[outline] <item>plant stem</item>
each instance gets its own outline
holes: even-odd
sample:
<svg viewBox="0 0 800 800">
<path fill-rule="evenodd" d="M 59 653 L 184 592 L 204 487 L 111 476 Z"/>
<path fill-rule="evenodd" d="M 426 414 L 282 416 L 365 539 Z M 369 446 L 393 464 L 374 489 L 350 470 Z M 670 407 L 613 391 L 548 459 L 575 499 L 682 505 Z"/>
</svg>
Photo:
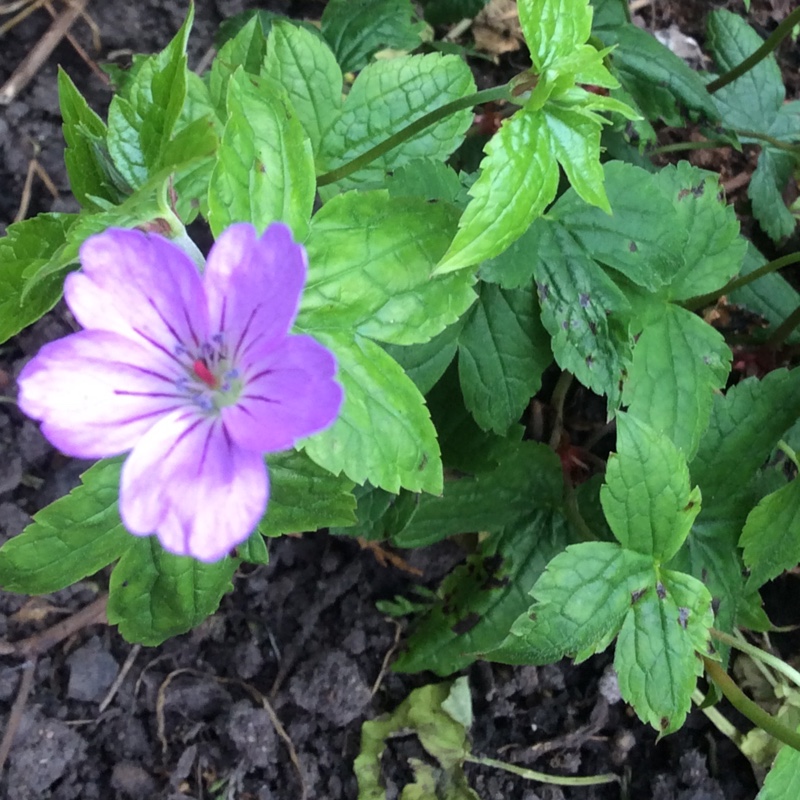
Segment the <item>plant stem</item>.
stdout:
<svg viewBox="0 0 800 800">
<path fill-rule="evenodd" d="M 800 6 L 792 11 L 778 26 L 757 50 L 733 68 L 707 85 L 707 91 L 712 94 L 743 75 L 776 49 L 782 40 L 791 33 L 795 25 L 800 24 Z"/>
<path fill-rule="evenodd" d="M 692 695 L 692 700 L 718 730 L 729 739 L 739 748 L 744 736 L 719 710 L 712 706 L 704 708 L 701 706 L 705 701 L 705 697 L 699 689 L 695 689 Z"/>
<path fill-rule="evenodd" d="M 719 140 L 708 140 L 704 141 L 678 142 L 672 144 L 660 146 L 646 151 L 646 155 L 652 155 L 693 150 L 713 149 L 732 146 L 730 142 Z"/>
<path fill-rule="evenodd" d="M 795 154 L 800 153 L 800 144 L 794 144 L 781 140 L 762 132 L 744 129 L 731 129 L 733 133 L 740 137 L 756 139 L 770 145 L 775 148 Z"/>
<path fill-rule="evenodd" d="M 779 347 L 800 323 L 800 307 L 798 307 L 774 330 L 771 336 L 767 339 L 765 344 L 770 347 L 775 348 Z"/>
<path fill-rule="evenodd" d="M 723 694 L 736 709 L 771 736 L 796 750 L 800 752 L 800 734 L 784 725 L 747 697 L 724 670 L 718 662 L 713 661 L 706 656 L 702 656 L 706 671 L 710 679 L 719 687 Z"/>
<path fill-rule="evenodd" d="M 751 283 L 764 276 L 791 264 L 800 262 L 800 252 L 795 252 L 769 262 L 746 274 L 737 276 L 720 289 L 707 294 L 690 298 L 682 304 L 685 308 L 693 311 L 702 308 L 734 290 Z"/>
<path fill-rule="evenodd" d="M 793 464 L 800 472 L 800 462 L 798 459 L 796 451 L 782 439 L 778 441 L 776 446 Z M 797 675 L 800 679 L 800 674 Z M 800 686 L 799 682 L 797 686 Z"/>
<path fill-rule="evenodd" d="M 564 786 L 586 786 L 612 783 L 620 781 L 619 776 L 609 773 L 592 776 L 582 777 L 556 776 L 532 770 L 487 757 L 479 757 L 467 754 L 465 761 L 472 763 L 504 770 L 524 778 L 548 784 Z"/>
<path fill-rule="evenodd" d="M 459 111 L 485 103 L 502 99 L 511 100 L 511 83 L 481 91 L 448 103 L 424 115 L 359 156 L 344 164 L 318 177 L 317 186 L 324 186 L 336 182 L 360 169 L 437 122 Z"/>
<path fill-rule="evenodd" d="M 785 662 L 779 658 L 751 644 L 717 629 L 711 627 L 710 632 L 713 638 L 741 651 L 771 667 L 777 672 L 781 674 L 800 687 L 800 673 Z"/>
</svg>

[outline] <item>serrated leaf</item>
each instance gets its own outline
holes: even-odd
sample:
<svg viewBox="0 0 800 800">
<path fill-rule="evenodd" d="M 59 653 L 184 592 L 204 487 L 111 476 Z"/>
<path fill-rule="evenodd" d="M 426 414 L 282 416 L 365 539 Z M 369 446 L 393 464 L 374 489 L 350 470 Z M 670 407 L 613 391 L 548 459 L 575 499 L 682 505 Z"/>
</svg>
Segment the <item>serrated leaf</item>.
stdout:
<svg viewBox="0 0 800 800">
<path fill-rule="evenodd" d="M 420 198 L 391 198 L 385 190 L 365 193 L 350 192 L 334 197 L 314 217 L 306 244 L 309 258 L 309 274 L 297 323 L 300 328 L 352 331 L 389 343 L 410 344 L 426 341 L 457 320 L 475 299 L 471 275 L 431 277 L 435 265 L 447 246 L 455 226 L 456 211 L 445 204 L 428 204 Z"/>
<path fill-rule="evenodd" d="M 568 654 L 604 648 L 619 629 L 641 591 L 654 584 L 652 559 L 607 542 L 587 542 L 567 547 L 565 551 L 552 559 L 531 592 L 537 602 L 513 624 L 509 635 L 500 647 L 483 656 L 489 660 L 512 664 L 543 664 L 555 661 Z"/>
<path fill-rule="evenodd" d="M 413 672 L 428 669 L 442 676 L 455 672 L 472 663 L 476 656 L 500 646 L 514 620 L 527 611 L 530 601 L 527 594 L 550 560 L 566 546 L 570 537 L 569 525 L 561 513 L 555 509 L 539 507 L 516 520 L 498 533 L 483 541 L 479 553 L 468 558 L 467 563 L 456 568 L 443 582 L 439 592 L 442 599 L 414 628 L 409 640 L 409 646 L 394 663 L 394 669 L 401 672 Z"/>
<path fill-rule="evenodd" d="M 600 498 L 605 515 L 610 527 L 623 547 L 651 557 L 657 562 L 666 562 L 676 553 L 686 538 L 700 509 L 700 493 L 698 489 L 690 490 L 689 473 L 685 458 L 668 438 L 629 414 L 620 414 L 617 418 L 617 451 L 608 461 L 605 483 L 601 491 Z"/>
<path fill-rule="evenodd" d="M 460 207 L 466 206 L 467 198 L 466 191 L 455 171 L 446 163 L 428 158 L 418 158 L 394 170 L 386 184 L 391 197 L 421 197 L 430 201 L 442 201 Z"/>
<path fill-rule="evenodd" d="M 700 318 L 679 306 L 667 305 L 658 316 L 648 319 L 634 349 L 632 362 L 623 392 L 623 401 L 628 404 L 631 415 L 666 433 L 689 461 L 693 458 L 710 416 L 715 391 L 724 386 L 729 371 L 732 354 L 721 334 Z"/>
<path fill-rule="evenodd" d="M 498 531 L 528 512 L 535 501 L 541 508 L 560 505 L 562 486 L 562 474 L 557 456 L 543 444 L 528 442 L 509 446 L 496 468 L 483 471 L 472 477 L 461 477 L 445 481 L 442 497 L 423 496 L 417 499 L 417 509 L 406 526 L 391 537 L 395 545 L 406 548 L 426 546 L 454 534 L 485 531 Z"/>
<path fill-rule="evenodd" d="M 717 395 L 713 401 L 713 410 L 694 459 L 689 463 L 692 480 L 700 485 L 706 505 L 710 501 L 736 495 L 749 483 L 757 469 L 761 466 L 778 440 L 800 415 L 800 370 L 789 371 L 779 369 L 771 372 L 761 380 L 749 378 L 728 389 L 725 395 Z M 736 469 L 721 469 L 719 465 L 735 465 Z"/>
<path fill-rule="evenodd" d="M 628 302 L 624 295 L 603 271 L 584 251 L 566 229 L 557 224 L 541 220 L 534 223 L 538 236 L 534 273 L 541 309 L 541 321 L 552 337 L 551 345 L 555 359 L 561 368 L 572 372 L 583 384 L 599 394 L 608 396 L 611 408 L 619 404 L 622 382 L 628 368 L 631 350 L 627 326 Z"/>
<path fill-rule="evenodd" d="M 605 189 L 614 213 L 610 216 L 598 208 L 587 204 L 572 191 L 564 193 L 547 217 L 559 221 L 595 260 L 618 271 L 634 283 L 650 291 L 656 291 L 670 280 L 682 265 L 681 250 L 689 235 L 677 225 L 674 205 L 656 176 L 640 168 L 616 160 L 604 165 Z"/>
<path fill-rule="evenodd" d="M 606 46 L 617 45 L 611 56 L 613 68 L 622 85 L 649 120 L 663 119 L 667 125 L 680 126 L 684 124 L 684 111 L 691 111 L 709 120 L 718 120 L 719 113 L 699 74 L 690 68 L 683 59 L 673 53 L 648 32 L 630 23 L 598 29 L 597 34 Z"/>
<path fill-rule="evenodd" d="M 216 237 L 232 222 L 247 221 L 263 231 L 271 222 L 281 221 L 290 226 L 296 238 L 302 240 L 306 234 L 316 191 L 313 157 L 310 144 L 297 117 L 288 105 L 281 87 L 268 79 L 250 75 L 240 68 L 229 79 L 227 100 L 229 117 L 224 130 L 209 188 L 209 223 Z"/>
<path fill-rule="evenodd" d="M 457 56 L 432 53 L 427 55 L 400 57 L 371 64 L 358 75 L 346 99 L 341 113 L 324 134 L 321 146 L 320 161 L 330 170 L 349 162 L 421 117 L 448 103 L 475 92 L 474 80 L 468 65 Z M 464 109 L 426 128 L 339 182 L 338 188 L 368 187 L 384 183 L 386 173 L 419 158 L 445 160 L 461 143 L 472 121 L 472 111 Z"/>
<path fill-rule="evenodd" d="M 788 800 L 800 795 L 800 752 L 785 744 L 781 749 L 771 767 L 755 800 Z"/>
<path fill-rule="evenodd" d="M 478 299 L 467 314 L 459 339 L 459 370 L 461 385 L 466 405 L 482 428 L 502 434 L 518 419 L 531 398 L 540 388 L 542 374 L 552 360 L 549 337 L 540 320 L 538 304 L 533 286 L 507 291 L 493 284 L 482 284 Z"/>
<path fill-rule="evenodd" d="M 263 66 L 265 73 L 283 86 L 290 102 L 311 143 L 315 157 L 319 154 L 322 138 L 340 112 L 342 101 L 342 74 L 333 53 L 320 38 L 307 30 L 285 21 L 276 21 L 272 26 L 267 44 L 267 52 Z"/>
<path fill-rule="evenodd" d="M 23 532 L 7 541 L 0 551 L 0 585 L 4 590 L 29 594 L 42 594 L 57 591 L 95 573 L 120 557 L 134 541 L 123 527 L 117 510 L 121 459 L 99 461 L 81 476 L 81 485 L 37 513 Z"/>
<path fill-rule="evenodd" d="M 694 653 L 708 653 L 708 630 L 713 621 L 710 595 L 701 582 L 689 575 L 663 571 L 659 583 L 636 601 L 621 628 L 617 642 L 614 662 L 623 698 L 632 704 L 640 718 L 651 725 L 662 734 L 670 733 L 681 727 L 691 706 L 691 697 L 698 676 L 702 674 L 702 662 Z"/>
<path fill-rule="evenodd" d="M 190 630 L 216 611 L 223 595 L 232 589 L 232 578 L 239 561 L 228 557 L 214 563 L 204 563 L 189 557 L 176 556 L 164 551 L 154 536 L 135 538 L 111 574 L 107 612 L 109 622 L 118 626 L 121 635 L 130 642 L 154 647 L 167 639 Z"/>
<path fill-rule="evenodd" d="M 396 494 L 401 487 L 413 491 L 426 491 L 435 494 L 441 493 L 443 483 L 441 459 L 436 434 L 422 396 L 400 366 L 376 344 L 357 335 L 353 338 L 344 334 L 315 331 L 314 336 L 336 354 L 345 400 L 339 417 L 332 427 L 306 441 L 305 450 L 313 460 L 330 472 L 337 474 L 342 472 L 358 484 L 367 481 Z"/>
<path fill-rule="evenodd" d="M 671 277 L 669 284 L 669 296 L 675 302 L 715 291 L 723 286 L 739 272 L 747 246 L 747 241 L 739 235 L 739 225 L 734 208 L 721 201 L 722 192 L 717 174 L 696 168 L 686 162 L 680 162 L 677 166 L 659 171 L 655 179 L 662 191 L 673 202 L 672 224 L 677 226 L 687 234 L 680 251 L 683 266 Z"/>
<path fill-rule="evenodd" d="M 509 245 L 504 251 L 494 258 L 488 259 L 481 264 L 478 274 L 479 278 L 484 281 L 498 284 L 505 289 L 516 289 L 525 286 L 533 281 L 535 267 L 537 262 L 535 254 L 538 246 L 540 230 L 539 225 L 533 224 L 516 240 Z"/>
<path fill-rule="evenodd" d="M 409 346 L 387 345 L 384 348 L 393 359 L 397 361 L 422 394 L 426 395 L 443 375 L 454 358 L 458 348 L 458 339 L 462 325 L 460 321 L 446 328 L 428 342 Z"/>
<path fill-rule="evenodd" d="M 39 318 L 56 304 L 62 295 L 63 280 L 60 276 L 54 275 L 41 280 L 35 292 L 27 291 L 30 281 L 24 273 L 41 269 L 52 263 L 66 244 L 69 230 L 77 222 L 78 214 L 39 214 L 35 217 L 9 226 L 4 237 L 0 238 L 0 281 L 3 287 L 0 297 L 0 343 L 5 341 Z"/>
<path fill-rule="evenodd" d="M 776 148 L 762 147 L 753 176 L 748 186 L 747 194 L 752 203 L 753 215 L 761 227 L 775 242 L 792 234 L 797 224 L 797 220 L 787 208 L 783 193 L 795 169 L 798 165 L 798 160 L 789 153 Z"/>
<path fill-rule="evenodd" d="M 591 32 L 592 10 L 588 0 L 520 0 L 518 7 L 520 24 L 531 55 L 531 59 L 538 73 L 559 59 L 571 55 L 577 46 L 584 44 L 589 38 Z"/>
<path fill-rule="evenodd" d="M 749 570 L 748 589 L 754 590 L 788 569 L 794 568 L 800 560 L 800 481 L 794 480 L 784 487 L 762 499 L 748 515 L 739 543 L 743 550 L 743 560 Z"/>
<path fill-rule="evenodd" d="M 726 125 L 737 129 L 763 130 L 772 124 L 785 98 L 785 87 L 773 52 L 737 79 L 714 93 L 713 98 Z M 727 72 L 743 61 L 763 44 L 763 40 L 747 23 L 741 16 L 723 9 L 716 9 L 709 14 L 707 20 L 707 45 L 722 74 Z"/>
<path fill-rule="evenodd" d="M 183 25 L 171 42 L 161 53 L 143 60 L 138 67 L 136 74 L 111 101 L 108 117 L 108 147 L 115 166 L 133 188 L 138 188 L 146 181 L 151 171 L 159 167 L 161 155 L 172 134 L 181 112 L 187 92 L 187 67 L 186 46 L 194 15 L 194 6 L 190 5 Z"/>
<path fill-rule="evenodd" d="M 546 120 L 542 114 L 522 109 L 504 123 L 486 146 L 486 155 L 480 165 L 481 175 L 468 192 L 472 198 L 461 218 L 457 235 L 437 268 L 437 273 L 444 273 L 468 267 L 498 255 L 521 235 L 555 197 L 558 185 L 559 170 L 547 133 Z"/>
<path fill-rule="evenodd" d="M 270 481 L 270 495 L 266 513 L 258 525 L 258 530 L 263 536 L 274 537 L 289 533 L 312 531 L 331 526 L 349 526 L 355 522 L 355 499 L 352 494 L 353 482 L 343 477 L 333 475 L 313 462 L 305 453 L 289 451 L 269 455 L 267 459 Z"/>
<path fill-rule="evenodd" d="M 418 19 L 410 0 L 330 0 L 326 5 L 321 18 L 321 32 L 335 54 L 343 72 L 358 71 L 365 67 L 373 54 L 382 49 L 411 50 L 419 46 L 422 23 Z"/>
</svg>

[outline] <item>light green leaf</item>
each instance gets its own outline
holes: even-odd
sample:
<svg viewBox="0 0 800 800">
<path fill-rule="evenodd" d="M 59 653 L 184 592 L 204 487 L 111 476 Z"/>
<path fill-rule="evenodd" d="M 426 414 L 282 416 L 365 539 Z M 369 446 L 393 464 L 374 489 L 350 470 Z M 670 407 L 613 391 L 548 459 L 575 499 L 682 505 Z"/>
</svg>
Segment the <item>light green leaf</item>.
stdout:
<svg viewBox="0 0 800 800">
<path fill-rule="evenodd" d="M 185 101 L 187 90 L 187 67 L 186 46 L 194 15 L 194 6 L 190 4 L 186 19 L 175 37 L 163 51 L 142 61 L 135 75 L 111 101 L 108 117 L 108 148 L 115 165 L 124 178 L 133 188 L 137 188 L 145 182 L 152 171 L 161 166 L 161 155 L 173 132 Z"/>
<path fill-rule="evenodd" d="M 302 240 L 306 234 L 316 191 L 313 158 L 310 144 L 299 121 L 290 107 L 280 86 L 267 79 L 250 75 L 240 68 L 231 76 L 228 86 L 229 117 L 224 130 L 209 188 L 209 222 L 216 237 L 232 222 L 247 221 L 263 231 L 271 222 L 281 221 L 289 225 L 297 239 Z"/>
<path fill-rule="evenodd" d="M 35 292 L 27 291 L 30 281 L 24 273 L 45 268 L 56 260 L 61 264 L 59 254 L 64 250 L 70 228 L 77 222 L 78 214 L 39 214 L 35 217 L 9 226 L 4 237 L 0 238 L 0 281 L 3 287 L 0 297 L 0 344 L 39 318 L 56 304 L 62 295 L 63 285 L 63 275 L 52 275 L 40 281 Z"/>
<path fill-rule="evenodd" d="M 516 240 L 497 256 L 483 262 L 478 273 L 479 278 L 484 281 L 498 284 L 505 289 L 515 289 L 523 287 L 532 282 L 534 277 L 534 271 L 537 261 L 535 254 L 539 244 L 540 226 L 534 223 Z"/>
<path fill-rule="evenodd" d="M 42 594 L 57 591 L 95 573 L 120 557 L 135 540 L 123 527 L 117 511 L 121 459 L 99 461 L 81 476 L 81 485 L 36 514 L 33 521 L 23 532 L 7 541 L 0 551 L 0 584 L 3 590 L 28 594 Z"/>
<path fill-rule="evenodd" d="M 304 453 L 289 451 L 269 455 L 267 459 L 270 482 L 270 495 L 266 513 L 259 524 L 258 529 L 263 536 L 274 537 L 289 533 L 312 531 L 331 526 L 349 526 L 355 522 L 355 499 L 352 494 L 354 483 L 343 477 L 333 475 L 316 464 Z"/>
<path fill-rule="evenodd" d="M 679 306 L 667 305 L 658 316 L 647 319 L 633 352 L 633 360 L 623 392 L 623 401 L 628 404 L 631 415 L 668 435 L 689 461 L 693 458 L 710 416 L 715 391 L 724 386 L 729 371 L 732 354 L 722 335 L 700 318 Z"/>
<path fill-rule="evenodd" d="M 618 637 L 614 662 L 623 698 L 633 705 L 639 717 L 664 735 L 681 727 L 691 706 L 691 696 L 703 669 L 702 662 L 694 653 L 708 653 L 708 630 L 713 622 L 710 593 L 699 580 L 681 573 L 664 571 L 659 582 L 633 603 L 632 612 L 626 618 Z"/>
<path fill-rule="evenodd" d="M 753 130 L 764 130 L 772 124 L 785 98 L 785 87 L 773 52 L 734 81 L 713 94 L 713 98 L 726 125 L 735 128 Z M 707 20 L 707 45 L 721 72 L 727 72 L 740 63 L 763 44 L 763 39 L 750 27 L 742 16 L 723 9 L 716 9 L 709 14 Z"/>
<path fill-rule="evenodd" d="M 628 414 L 619 414 L 617 418 L 617 453 L 609 458 L 606 473 L 606 481 L 599 495 L 608 524 L 623 547 L 651 557 L 657 562 L 666 562 L 676 553 L 686 538 L 700 509 L 700 493 L 698 489 L 690 490 L 689 473 L 685 458 L 666 436 Z"/>
<path fill-rule="evenodd" d="M 394 170 L 386 184 L 391 197 L 421 197 L 430 201 L 442 201 L 460 207 L 465 206 L 468 198 L 465 189 L 453 168 L 441 161 L 428 158 L 419 158 Z"/>
<path fill-rule="evenodd" d="M 423 27 L 415 12 L 410 0 L 328 0 L 322 15 L 320 30 L 335 54 L 343 72 L 358 71 L 365 67 L 373 54 L 382 49 L 411 50 L 419 46 Z"/>
<path fill-rule="evenodd" d="M 800 561 L 800 481 L 794 480 L 781 489 L 768 495 L 760 501 L 748 516 L 738 544 L 744 549 L 744 562 L 750 572 L 747 588 L 753 590 L 787 570 L 795 567 Z"/>
<path fill-rule="evenodd" d="M 469 275 L 431 277 L 434 267 L 450 240 L 458 212 L 445 204 L 430 204 L 419 198 L 391 198 L 385 190 L 365 193 L 350 192 L 334 197 L 314 217 L 306 244 L 310 267 L 297 325 L 310 330 L 357 329 L 360 334 L 395 344 L 410 344 L 426 341 L 457 320 L 474 301 L 473 278 Z"/>
<path fill-rule="evenodd" d="M 552 360 L 548 335 L 541 323 L 535 291 L 531 285 L 523 289 L 505 290 L 493 284 L 482 284 L 477 301 L 467 315 L 459 340 L 459 370 L 461 386 L 466 404 L 481 427 L 503 435 L 511 424 L 517 421 L 532 397 L 540 388 L 542 374 Z"/>
<path fill-rule="evenodd" d="M 474 265 L 484 260 L 498 255 L 521 235 L 555 197 L 558 184 L 558 164 L 552 151 L 545 118 L 542 114 L 522 109 L 504 123 L 486 146 L 486 155 L 481 163 L 481 174 L 469 191 L 471 199 L 459 223 L 459 230 L 452 244 L 437 268 L 437 273 L 445 273 Z"/>
<path fill-rule="evenodd" d="M 274 21 L 267 43 L 267 54 L 263 64 L 265 73 L 283 86 L 290 102 L 311 143 L 315 156 L 319 155 L 322 138 L 340 112 L 342 101 L 342 74 L 333 53 L 320 38 L 307 30 L 285 21 Z"/>
<path fill-rule="evenodd" d="M 531 592 L 538 602 L 514 622 L 509 635 L 500 647 L 484 655 L 490 660 L 513 664 L 544 664 L 556 661 L 565 655 L 604 649 L 619 629 L 632 606 L 646 589 L 654 584 L 652 558 L 624 550 L 611 542 L 587 542 L 571 546 L 551 560 Z"/>
<path fill-rule="evenodd" d="M 627 329 L 628 302 L 624 295 L 604 272 L 581 248 L 566 229 L 541 219 L 533 225 L 538 235 L 534 273 L 542 314 L 542 322 L 552 338 L 551 344 L 555 358 L 560 367 L 573 373 L 583 384 L 599 394 L 608 396 L 610 408 L 619 405 L 622 381 L 628 368 L 631 350 L 630 339 Z"/>
<path fill-rule="evenodd" d="M 457 56 L 432 53 L 424 56 L 407 56 L 377 62 L 364 69 L 357 77 L 346 99 L 342 112 L 324 134 L 321 146 L 320 160 L 328 171 L 349 162 L 416 120 L 437 108 L 474 92 L 475 86 L 471 70 L 463 60 Z M 460 144 L 472 121 L 472 111 L 464 109 L 428 127 L 338 183 L 340 188 L 373 186 L 384 183 L 386 173 L 419 158 L 425 158 L 444 161 Z"/>
<path fill-rule="evenodd" d="M 761 789 L 755 800 L 789 800 L 800 795 L 800 752 L 785 744 L 781 749 L 765 779 Z"/>
<path fill-rule="evenodd" d="M 758 158 L 756 169 L 748 186 L 748 196 L 752 203 L 753 216 L 757 219 L 761 227 L 775 242 L 792 234 L 797 224 L 797 220 L 787 208 L 783 193 L 794 171 L 798 166 L 798 159 L 793 157 L 791 153 L 766 146 L 762 148 Z"/>
<path fill-rule="evenodd" d="M 442 676 L 455 672 L 469 665 L 480 654 L 486 653 L 501 644 L 515 619 L 526 612 L 530 604 L 528 593 L 544 570 L 549 560 L 563 550 L 570 538 L 569 526 L 562 514 L 555 509 L 538 507 L 483 541 L 479 553 L 468 557 L 466 564 L 458 566 L 442 583 L 439 593 L 442 598 L 414 628 L 409 640 L 409 645 L 393 666 L 399 672 L 413 672 L 428 669 Z"/>
<path fill-rule="evenodd" d="M 577 46 L 584 44 L 589 38 L 591 32 L 592 10 L 588 0 L 519 0 L 518 7 L 521 27 L 531 55 L 531 59 L 538 73 L 561 58 L 570 56 Z"/>
<path fill-rule="evenodd" d="M 345 391 L 345 401 L 337 422 L 331 428 L 305 441 L 305 450 L 313 460 L 330 472 L 337 474 L 342 472 L 358 484 L 368 480 L 374 485 L 395 493 L 402 487 L 412 491 L 424 491 L 440 494 L 443 486 L 442 466 L 436 434 L 423 398 L 399 365 L 376 344 L 357 335 L 354 341 L 344 333 L 321 332 L 313 332 L 316 338 L 336 354 L 339 370 L 339 378 Z"/>
<path fill-rule="evenodd" d="M 135 538 L 119 561 L 111 576 L 107 612 L 109 623 L 117 625 L 122 636 L 130 642 L 154 647 L 167 639 L 190 630 L 216 611 L 223 595 L 232 589 L 232 578 L 239 560 L 227 557 L 215 563 L 203 563 L 189 557 L 176 556 L 164 551 L 154 536 Z"/>
</svg>

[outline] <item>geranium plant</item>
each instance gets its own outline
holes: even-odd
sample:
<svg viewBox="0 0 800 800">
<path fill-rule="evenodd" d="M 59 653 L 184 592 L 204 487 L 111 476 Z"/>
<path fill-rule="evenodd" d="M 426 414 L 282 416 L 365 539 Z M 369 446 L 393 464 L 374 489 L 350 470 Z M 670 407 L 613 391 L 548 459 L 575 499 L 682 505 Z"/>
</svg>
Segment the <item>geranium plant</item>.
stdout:
<svg viewBox="0 0 800 800">
<path fill-rule="evenodd" d="M 80 213 L 43 215 L 12 225 L 0 243 L 0 337 L 8 339 L 51 309 L 63 294 L 83 331 L 45 346 L 19 375 L 20 405 L 64 453 L 99 459 L 74 491 L 40 512 L 30 526 L 0 549 L 0 584 L 12 592 L 50 593 L 111 565 L 108 616 L 127 639 L 151 645 L 190 629 L 215 611 L 240 561 L 266 562 L 266 537 L 322 528 L 410 549 L 459 533 L 479 533 L 465 562 L 446 577 L 435 602 L 416 608 L 412 634 L 396 668 L 451 674 L 478 658 L 531 665 L 589 656 L 613 645 L 622 696 L 663 735 L 684 724 L 699 677 L 705 674 L 743 711 L 785 743 L 762 798 L 782 798 L 798 763 L 799 735 L 755 709 L 724 674 L 735 629 L 768 630 L 759 587 L 800 561 L 800 483 L 796 481 L 800 374 L 794 366 L 799 295 L 777 271 L 800 258 L 795 252 L 769 262 L 744 235 L 716 175 L 685 162 L 654 166 L 656 128 L 663 123 L 704 133 L 703 147 L 763 146 L 749 190 L 754 218 L 775 242 L 794 232 L 798 213 L 781 196 L 788 177 L 800 169 L 800 102 L 787 102 L 772 50 L 800 17 L 793 11 L 766 44 L 738 15 L 710 12 L 708 44 L 716 72 L 697 73 L 629 20 L 626 3 L 614 0 L 519 0 L 519 19 L 533 65 L 504 85 L 478 91 L 464 56 L 440 51 L 410 2 L 330 0 L 317 28 L 270 14 L 247 15 L 226 26 L 215 58 L 203 76 L 186 69 L 192 10 L 169 47 L 120 72 L 106 122 L 91 111 L 65 72 L 58 77 L 67 166 Z M 608 445 L 569 443 L 563 425 L 564 398 L 577 386 L 603 400 Z M 474 169 L 460 155 L 476 108 L 493 101 L 504 117 Z M 740 307 L 760 316 L 766 326 L 737 329 L 735 342 L 714 317 Z M 431 3 L 425 5 L 432 20 L 474 11 L 481 3 Z M 206 224 L 216 241 L 205 260 L 186 230 Z M 550 406 L 547 429 L 533 436 L 535 409 Z M 605 467 L 587 481 L 587 459 Z M 687 139 L 660 151 L 695 147 Z"/>
</svg>

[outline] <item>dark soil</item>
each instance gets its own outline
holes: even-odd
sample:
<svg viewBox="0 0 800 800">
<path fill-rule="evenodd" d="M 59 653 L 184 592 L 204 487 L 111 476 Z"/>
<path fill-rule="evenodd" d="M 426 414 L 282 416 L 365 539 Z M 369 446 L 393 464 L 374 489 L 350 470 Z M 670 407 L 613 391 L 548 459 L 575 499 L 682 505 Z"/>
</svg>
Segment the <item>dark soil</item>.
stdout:
<svg viewBox="0 0 800 800">
<path fill-rule="evenodd" d="M 0 782 L 0 796 L 9 800 L 123 798 L 237 798 L 241 800 L 300 799 L 300 784 L 287 747 L 254 690 L 268 698 L 295 749 L 310 798 L 353 800 L 358 796 L 352 763 L 359 751 L 361 723 L 395 708 L 413 689 L 438 678 L 382 673 L 383 658 L 395 647 L 396 625 L 376 610 L 376 600 L 408 592 L 413 580 L 403 570 L 381 566 L 352 540 L 317 534 L 275 540 L 268 567 L 243 569 L 218 613 L 196 630 L 156 648 L 136 649 L 103 624 L 84 628 L 39 658 L 30 695 Z M 681 731 L 661 741 L 620 701 L 608 653 L 579 666 L 564 662 L 546 667 L 511 668 L 478 662 L 468 670 L 475 711 L 473 753 L 568 776 L 615 772 L 626 779 L 627 795 L 617 785 L 566 789 L 538 784 L 483 767 L 468 768 L 470 783 L 483 800 L 547 800 L 633 797 L 662 800 L 746 800 L 758 791 L 748 761 L 696 711 Z M 111 96 L 66 41 L 13 103 L 0 111 L 0 233 L 17 213 L 30 160 L 34 155 L 59 191 L 55 199 L 35 177 L 28 215 L 48 210 L 76 210 L 64 171 L 56 86 L 56 64 L 64 66 L 95 108 L 103 109 Z M 68 491 L 86 466 L 57 455 L 12 404 L 0 404 L 0 541 L 21 532 L 36 511 Z M 184 0 L 106 1 L 88 5 L 102 36 L 102 58 L 123 62 L 130 51 L 151 52 L 163 47 L 183 21 Z M 10 642 L 35 634 L 89 605 L 103 592 L 104 575 L 48 597 L 33 600 L 0 592 L 0 632 Z M 58 310 L 0 349 L 0 394 L 14 395 L 14 375 L 42 343 L 71 331 L 65 316 Z M 235 0 L 198 0 L 195 28 L 190 43 L 190 65 L 196 65 L 209 48 L 221 19 L 254 4 Z M 0 41 L 0 85 L 4 82 L 51 22 L 41 9 Z M 455 543 L 404 554 L 431 587 L 463 556 Z M 21 659 L 9 657 L 0 662 L 0 712 L 7 723 L 25 668 Z M 410 773 L 405 759 L 412 744 L 400 740 L 384 761 L 388 799 L 397 798 Z M 265 2 L 261 6 L 299 17 L 318 18 L 324 2 Z M 691 2 L 672 17 L 700 29 L 706 4 Z M 91 52 L 89 29 L 79 21 L 72 33 Z M 103 702 L 124 664 L 128 671 L 110 702 Z"/>
</svg>

